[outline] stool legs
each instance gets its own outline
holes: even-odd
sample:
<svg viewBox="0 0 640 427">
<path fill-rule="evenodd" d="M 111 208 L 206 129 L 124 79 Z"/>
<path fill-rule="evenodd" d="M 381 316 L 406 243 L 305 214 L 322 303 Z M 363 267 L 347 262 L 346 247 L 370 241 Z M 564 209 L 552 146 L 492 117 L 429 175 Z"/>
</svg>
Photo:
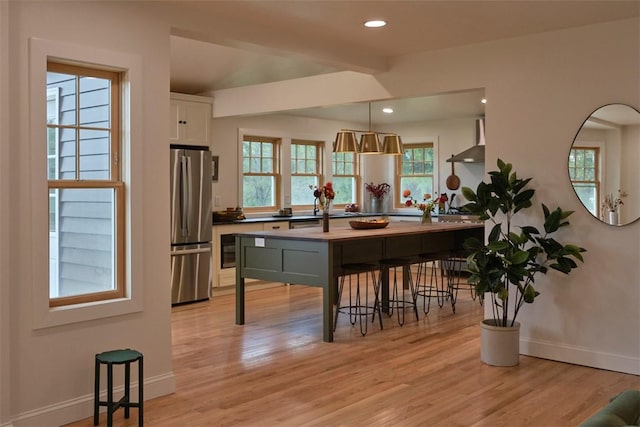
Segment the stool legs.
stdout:
<svg viewBox="0 0 640 427">
<path fill-rule="evenodd" d="M 359 320 L 360 331 L 363 336 L 368 332 L 368 315 L 372 313 L 372 324 L 375 320 L 375 315 L 377 311 L 380 315 L 379 290 L 379 282 L 373 269 L 358 271 L 356 270 L 352 271 L 346 270 L 344 274 L 340 277 L 340 281 L 338 287 L 336 309 L 334 319 L 334 332 L 337 326 L 338 316 L 343 310 L 348 309 L 349 319 L 351 325 L 355 325 L 358 318 Z M 348 305 L 341 305 L 345 287 L 346 276 L 348 276 L 348 287 L 349 301 Z M 374 297 L 373 306 L 369 306 L 369 292 L 368 276 L 371 281 L 373 289 Z M 364 274 L 364 284 L 361 284 L 361 274 Z M 381 316 L 379 316 L 380 327 L 383 328 Z M 352 281 L 355 275 L 355 291 Z"/>
<path fill-rule="evenodd" d="M 97 426 L 99 422 L 99 405 L 100 371 L 100 364 L 97 358 L 95 360 L 94 387 L 94 418 L 93 422 L 94 426 Z"/>
<path fill-rule="evenodd" d="M 424 314 L 429 314 L 430 308 L 431 298 L 435 297 L 438 305 L 441 309 L 444 305 L 446 299 L 451 298 L 452 308 L 455 314 L 455 303 L 452 298 L 451 287 L 446 262 L 446 258 L 442 257 L 438 258 L 430 258 L 423 259 L 418 263 L 417 282 L 417 294 L 423 297 Z M 436 267 L 436 262 L 440 262 L 440 268 Z"/>
<path fill-rule="evenodd" d="M 123 401 L 128 404 L 130 401 L 130 364 L 126 362 L 125 367 L 125 375 L 124 392 L 124 396 Z M 130 417 L 130 408 L 127 404 L 124 408 L 124 414 L 127 419 Z"/>
<path fill-rule="evenodd" d="M 450 291 L 452 298 L 452 303 L 455 311 L 455 304 L 457 300 L 458 291 L 462 288 L 466 287 L 469 289 L 472 300 L 475 301 L 477 296 L 474 285 L 462 282 L 462 263 L 466 262 L 464 257 L 454 257 L 447 259 L 445 265 Z M 482 304 L 482 300 L 480 298 L 480 304 Z"/>
<path fill-rule="evenodd" d="M 143 386 L 144 382 L 143 367 L 143 356 L 140 356 L 138 363 L 138 418 L 139 422 L 138 423 L 139 427 L 143 427 L 143 401 L 144 403 L 143 394 Z"/>
<path fill-rule="evenodd" d="M 389 309 L 389 316 L 393 316 L 393 309 L 397 310 L 398 325 L 403 326 L 405 322 L 405 316 L 404 309 L 408 306 L 412 307 L 416 317 L 416 320 L 420 320 L 417 309 L 417 296 L 411 273 L 405 274 L 404 269 L 409 269 L 410 265 L 403 266 L 403 279 L 398 283 L 397 274 L 397 269 L 401 266 L 389 266 L 384 269 L 385 274 L 389 274 L 389 270 L 393 268 L 393 286 Z M 407 301 L 405 298 L 404 281 L 405 276 L 407 280 L 411 300 Z"/>
<path fill-rule="evenodd" d="M 113 409 L 114 411 L 113 404 L 113 365 L 108 362 L 107 367 L 108 376 L 107 374 L 107 426 L 111 427 L 113 423 Z"/>
</svg>

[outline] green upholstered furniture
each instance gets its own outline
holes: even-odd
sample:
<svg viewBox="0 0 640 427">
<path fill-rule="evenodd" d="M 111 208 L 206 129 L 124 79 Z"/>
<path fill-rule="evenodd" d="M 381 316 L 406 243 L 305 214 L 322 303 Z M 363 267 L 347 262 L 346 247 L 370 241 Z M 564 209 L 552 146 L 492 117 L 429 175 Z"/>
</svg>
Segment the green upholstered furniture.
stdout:
<svg viewBox="0 0 640 427">
<path fill-rule="evenodd" d="M 580 427 L 601 427 L 636 426 L 640 426 L 640 390 L 627 390 L 611 398 L 609 404 L 582 423 Z"/>
</svg>

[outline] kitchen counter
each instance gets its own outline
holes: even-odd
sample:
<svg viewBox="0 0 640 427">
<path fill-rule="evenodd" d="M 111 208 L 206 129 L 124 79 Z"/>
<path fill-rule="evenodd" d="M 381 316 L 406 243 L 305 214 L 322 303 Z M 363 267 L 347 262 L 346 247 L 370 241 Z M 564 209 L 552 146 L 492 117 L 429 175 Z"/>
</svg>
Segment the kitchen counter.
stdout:
<svg viewBox="0 0 640 427">
<path fill-rule="evenodd" d="M 212 225 L 244 224 L 251 223 L 278 222 L 280 221 L 301 222 L 317 219 L 315 220 L 322 220 L 322 214 L 313 215 L 309 214 L 300 214 L 302 215 L 280 216 L 270 216 L 268 215 L 256 217 L 252 217 L 241 220 L 236 220 L 228 222 L 219 222 L 213 221 Z M 329 214 L 331 219 L 335 219 L 354 218 L 354 219 L 370 217 L 400 217 L 419 218 L 421 215 L 414 213 L 404 213 L 400 212 L 386 213 L 372 213 L 362 212 L 356 213 L 340 212 L 338 213 Z"/>
<path fill-rule="evenodd" d="M 321 287 L 323 291 L 323 341 L 333 342 L 333 308 L 337 291 L 336 286 L 343 265 L 350 263 L 375 262 L 386 258 L 413 257 L 419 254 L 461 249 L 465 239 L 472 236 L 483 239 L 484 227 L 483 223 L 441 223 L 423 224 L 399 221 L 390 223 L 386 228 L 361 230 L 352 229 L 347 225 L 332 226 L 330 232 L 322 232 L 322 228 L 251 231 L 236 233 L 236 324 L 241 325 L 245 324 L 245 280 L 250 278 L 269 281 Z M 388 304 L 388 275 L 382 274 L 382 305 Z"/>
</svg>

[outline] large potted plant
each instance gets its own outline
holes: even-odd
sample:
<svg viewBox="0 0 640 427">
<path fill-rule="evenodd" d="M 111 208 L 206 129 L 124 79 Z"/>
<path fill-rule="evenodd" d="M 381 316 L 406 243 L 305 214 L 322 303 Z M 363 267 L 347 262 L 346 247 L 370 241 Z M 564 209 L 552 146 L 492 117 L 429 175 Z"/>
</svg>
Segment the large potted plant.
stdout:
<svg viewBox="0 0 640 427">
<path fill-rule="evenodd" d="M 544 217 L 543 230 L 528 224 L 519 224 L 515 217 L 533 206 L 532 199 L 536 190 L 527 187 L 532 178 L 520 179 L 512 169 L 512 165 L 499 159 L 497 163 L 498 170 L 489 172 L 490 182 L 481 182 L 475 192 L 467 187 L 462 188 L 462 194 L 470 202 L 463 207 L 464 211 L 478 215 L 483 220 L 492 222 L 493 226 L 488 236 L 486 243 L 476 238 L 468 238 L 464 244 L 469 253 L 467 260 L 468 270 L 471 274 L 468 279 L 480 296 L 489 295 L 492 317 L 481 321 L 481 360 L 487 364 L 501 366 L 511 366 L 519 364 L 519 324 L 516 319 L 524 303 L 533 303 L 539 293 L 533 286 L 536 275 L 548 273 L 549 268 L 567 274 L 578 265 L 575 260 L 583 261 L 582 253 L 585 249 L 572 244 L 561 244 L 551 236 L 561 228 L 570 225 L 567 219 L 573 212 L 558 208 L 551 210 L 542 203 L 541 207 Z"/>
</svg>

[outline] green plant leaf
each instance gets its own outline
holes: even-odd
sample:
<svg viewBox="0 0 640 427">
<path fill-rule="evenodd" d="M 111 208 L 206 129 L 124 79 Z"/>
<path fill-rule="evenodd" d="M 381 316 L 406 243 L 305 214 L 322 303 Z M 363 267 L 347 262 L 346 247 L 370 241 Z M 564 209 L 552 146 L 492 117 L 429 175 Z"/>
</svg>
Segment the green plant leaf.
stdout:
<svg viewBox="0 0 640 427">
<path fill-rule="evenodd" d="M 532 285 L 530 285 L 525 288 L 523 295 L 524 299 L 525 302 L 530 304 L 534 302 L 535 298 L 539 295 L 539 292 L 535 291 L 535 290 Z"/>
<path fill-rule="evenodd" d="M 510 263 L 516 265 L 517 265 L 525 263 L 529 258 L 530 255 L 528 251 L 518 251 L 512 255 L 509 259 Z"/>
<path fill-rule="evenodd" d="M 490 232 L 488 239 L 489 242 L 497 241 L 500 236 L 501 230 L 501 225 L 500 223 L 493 226 L 491 231 Z"/>
<path fill-rule="evenodd" d="M 490 251 L 499 252 L 505 250 L 509 247 L 509 243 L 502 241 L 493 241 L 495 242 L 491 242 L 486 246 Z"/>
<path fill-rule="evenodd" d="M 475 193 L 471 188 L 467 187 L 462 187 L 461 191 L 464 198 L 469 201 L 473 202 L 477 201 L 477 197 Z"/>
</svg>

